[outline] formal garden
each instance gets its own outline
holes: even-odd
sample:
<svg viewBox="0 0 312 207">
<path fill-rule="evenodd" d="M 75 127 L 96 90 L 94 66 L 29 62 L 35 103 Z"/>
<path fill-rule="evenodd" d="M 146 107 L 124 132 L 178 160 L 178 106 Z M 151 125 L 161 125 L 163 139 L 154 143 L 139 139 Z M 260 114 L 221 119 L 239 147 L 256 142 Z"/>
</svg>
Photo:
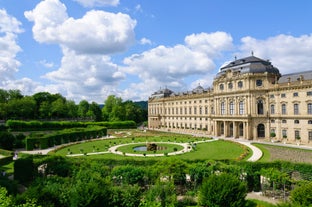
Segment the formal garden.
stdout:
<svg viewBox="0 0 312 207">
<path fill-rule="evenodd" d="M 310 158 L 312 154 L 310 150 L 297 149 L 266 144 L 254 144 L 263 151 L 263 156 L 256 162 L 247 162 L 252 155 L 252 150 L 246 146 L 229 139 L 214 139 L 210 137 L 204 137 L 138 129 L 120 129 L 124 124 L 92 123 L 75 124 L 69 127 L 70 123 L 53 124 L 58 130 L 51 130 L 51 125 L 43 127 L 41 122 L 32 123 L 33 131 L 29 125 L 26 133 L 20 126 L 16 131 L 10 130 L 17 136 L 21 133 L 26 134 L 24 138 L 25 148 L 32 149 L 19 151 L 1 150 L 2 156 L 0 170 L 6 174 L 0 178 L 0 185 L 6 188 L 0 188 L 2 198 L 12 206 L 79 206 L 213 206 L 212 200 L 220 206 L 262 206 L 266 207 L 275 206 L 302 206 L 306 202 L 310 202 L 310 197 L 303 198 L 299 196 L 301 191 L 307 190 L 302 188 L 307 187 L 312 180 Z M 49 153 L 45 155 L 39 152 L 48 149 Z M 18 160 L 11 160 L 17 154 Z M 27 124 L 18 122 L 19 126 Z M 212 188 L 208 186 L 222 186 Z M 109 129 L 105 126 L 115 127 Z M 13 181 L 9 178 L 15 177 Z"/>
</svg>

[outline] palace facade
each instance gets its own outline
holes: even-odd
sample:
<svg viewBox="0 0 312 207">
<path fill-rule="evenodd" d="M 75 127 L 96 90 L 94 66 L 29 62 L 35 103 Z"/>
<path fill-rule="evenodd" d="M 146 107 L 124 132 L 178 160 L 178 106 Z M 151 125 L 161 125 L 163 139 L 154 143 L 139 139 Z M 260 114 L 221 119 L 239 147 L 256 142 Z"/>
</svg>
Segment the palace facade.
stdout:
<svg viewBox="0 0 312 207">
<path fill-rule="evenodd" d="M 290 142 L 299 141 L 306 143 L 312 141 L 312 71 L 303 72 L 281 75 L 278 69 L 272 65 L 270 61 L 261 59 L 252 55 L 251 56 L 233 61 L 221 68 L 214 78 L 212 87 L 204 89 L 201 85 L 190 91 L 176 93 L 168 89 L 161 89 L 151 95 L 148 101 L 148 124 L 150 129 L 157 129 L 182 133 L 189 133 L 204 134 L 219 137 L 226 137 L 241 138 L 251 140 L 266 139 L 285 140 Z"/>
</svg>

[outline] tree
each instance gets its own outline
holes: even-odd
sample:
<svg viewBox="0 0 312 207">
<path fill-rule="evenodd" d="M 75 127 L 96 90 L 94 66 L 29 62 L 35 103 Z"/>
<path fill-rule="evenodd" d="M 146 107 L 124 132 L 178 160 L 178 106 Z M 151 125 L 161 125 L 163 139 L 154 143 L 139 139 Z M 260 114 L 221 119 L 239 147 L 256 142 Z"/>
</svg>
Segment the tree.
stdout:
<svg viewBox="0 0 312 207">
<path fill-rule="evenodd" d="M 7 102 L 9 98 L 9 94 L 6 90 L 2 89 L 0 89 L 0 103 L 7 103 Z"/>
<path fill-rule="evenodd" d="M 308 182 L 310 183 L 306 183 L 296 188 L 291 192 L 291 196 L 290 199 L 293 203 L 293 204 L 301 206 L 311 207 L 312 205 L 312 182 Z"/>
<path fill-rule="evenodd" d="M 36 102 L 35 101 L 32 97 L 28 96 L 18 99 L 13 99 L 8 102 L 8 116 L 11 118 L 27 119 L 31 119 L 34 118 L 36 106 Z"/>
<path fill-rule="evenodd" d="M 111 175 L 113 179 L 116 182 L 121 184 L 132 185 L 137 184 L 141 186 L 145 185 L 144 184 L 145 171 L 144 168 L 139 167 L 135 166 L 128 165 L 126 166 L 118 166 L 113 169 Z"/>
<path fill-rule="evenodd" d="M 245 198 L 247 194 L 247 188 L 246 183 L 240 181 L 236 176 L 230 174 L 224 173 L 219 174 L 221 175 L 211 175 L 203 184 L 200 191 L 199 197 L 199 201 L 201 205 L 212 207 L 225 207 L 223 206 L 232 207 L 240 207 L 245 206 L 246 201 Z"/>
<path fill-rule="evenodd" d="M 3 207 L 9 207 L 13 206 L 13 200 L 11 196 L 7 195 L 8 193 L 6 189 L 6 188 L 0 186 L 0 206 Z"/>
<path fill-rule="evenodd" d="M 102 111 L 100 107 L 97 103 L 93 102 L 92 102 L 90 106 L 90 110 L 93 112 L 94 116 L 94 121 L 101 121 L 102 119 Z"/>
<path fill-rule="evenodd" d="M 51 104 L 47 101 L 43 101 L 43 103 L 42 101 L 39 107 L 39 117 L 42 118 L 50 118 L 52 114 L 51 108 Z"/>
<path fill-rule="evenodd" d="M 0 132 L 0 148 L 8 150 L 12 150 L 13 148 L 13 144 L 14 146 L 15 139 L 14 135 L 8 132 Z"/>
<path fill-rule="evenodd" d="M 55 116 L 57 118 L 62 118 L 67 116 L 67 109 L 64 99 L 60 98 L 58 98 L 58 99 L 52 102 L 51 106 L 52 112 L 52 116 Z"/>
<path fill-rule="evenodd" d="M 179 159 L 174 158 L 170 158 L 156 163 L 154 168 L 157 172 L 156 174 L 160 175 L 161 176 L 167 176 L 171 179 L 170 180 L 172 179 L 174 184 L 181 185 L 182 185 L 186 183 L 186 172 L 188 168 L 188 167 L 187 163 Z"/>
<path fill-rule="evenodd" d="M 85 100 L 83 100 L 79 102 L 78 109 L 78 115 L 80 118 L 84 118 L 84 120 L 87 116 L 87 113 L 89 109 L 89 103 Z"/>
<path fill-rule="evenodd" d="M 172 207 L 176 206 L 177 202 L 177 196 L 175 192 L 175 188 L 173 182 L 171 181 L 161 182 L 159 181 L 149 189 L 146 194 L 142 200 L 140 204 L 140 206 L 145 207 L 160 207 L 158 206 L 165 207 Z"/>
<path fill-rule="evenodd" d="M 68 111 L 67 112 L 67 117 L 70 118 L 76 118 L 78 115 L 78 108 L 74 101 L 67 100 L 65 104 L 66 104 L 66 107 Z"/>
<path fill-rule="evenodd" d="M 121 98 L 117 98 L 115 95 L 111 95 L 109 96 L 108 96 L 104 104 L 104 106 L 102 110 L 103 117 L 105 121 L 108 121 L 119 120 L 118 112 L 119 108 L 119 107 L 122 103 L 122 99 Z"/>
</svg>

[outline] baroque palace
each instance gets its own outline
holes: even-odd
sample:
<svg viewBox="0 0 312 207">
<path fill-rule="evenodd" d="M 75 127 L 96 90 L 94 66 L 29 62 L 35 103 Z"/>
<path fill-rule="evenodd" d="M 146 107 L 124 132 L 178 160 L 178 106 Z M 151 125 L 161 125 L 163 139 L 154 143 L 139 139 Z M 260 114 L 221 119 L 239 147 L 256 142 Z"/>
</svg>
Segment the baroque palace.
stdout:
<svg viewBox="0 0 312 207">
<path fill-rule="evenodd" d="M 148 102 L 148 124 L 150 129 L 157 129 L 182 133 L 189 133 L 204 134 L 219 137 L 226 137 L 241 138 L 251 140 L 255 140 L 274 137 L 275 140 L 287 140 L 291 142 L 300 141 L 306 143 L 312 141 L 312 71 L 281 75 L 278 69 L 272 65 L 270 61 L 261 59 L 252 55 L 251 56 L 233 61 L 221 68 L 214 78 L 212 87 L 206 89 L 201 86 L 197 87 L 191 91 L 176 93 L 168 89 L 161 89 L 150 96 Z"/>
</svg>

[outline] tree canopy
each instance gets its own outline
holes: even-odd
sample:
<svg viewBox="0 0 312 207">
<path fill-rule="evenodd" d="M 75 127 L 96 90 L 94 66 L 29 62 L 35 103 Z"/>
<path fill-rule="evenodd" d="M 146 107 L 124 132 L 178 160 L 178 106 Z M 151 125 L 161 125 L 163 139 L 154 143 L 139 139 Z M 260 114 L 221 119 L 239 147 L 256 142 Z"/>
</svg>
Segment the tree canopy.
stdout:
<svg viewBox="0 0 312 207">
<path fill-rule="evenodd" d="M 131 120 L 139 123 L 147 120 L 147 110 L 130 100 L 124 101 L 119 97 L 112 95 L 108 96 L 104 102 L 104 106 L 102 109 L 99 104 L 95 102 L 90 103 L 86 100 L 81 100 L 77 105 L 73 100 L 68 100 L 60 94 L 51 94 L 48 92 L 41 92 L 34 94 L 31 96 L 23 96 L 19 90 L 7 90 L 0 89 L 0 120 L 16 119 L 23 120 L 40 119 L 47 120 L 70 119 L 102 121 L 122 121 Z"/>
</svg>

